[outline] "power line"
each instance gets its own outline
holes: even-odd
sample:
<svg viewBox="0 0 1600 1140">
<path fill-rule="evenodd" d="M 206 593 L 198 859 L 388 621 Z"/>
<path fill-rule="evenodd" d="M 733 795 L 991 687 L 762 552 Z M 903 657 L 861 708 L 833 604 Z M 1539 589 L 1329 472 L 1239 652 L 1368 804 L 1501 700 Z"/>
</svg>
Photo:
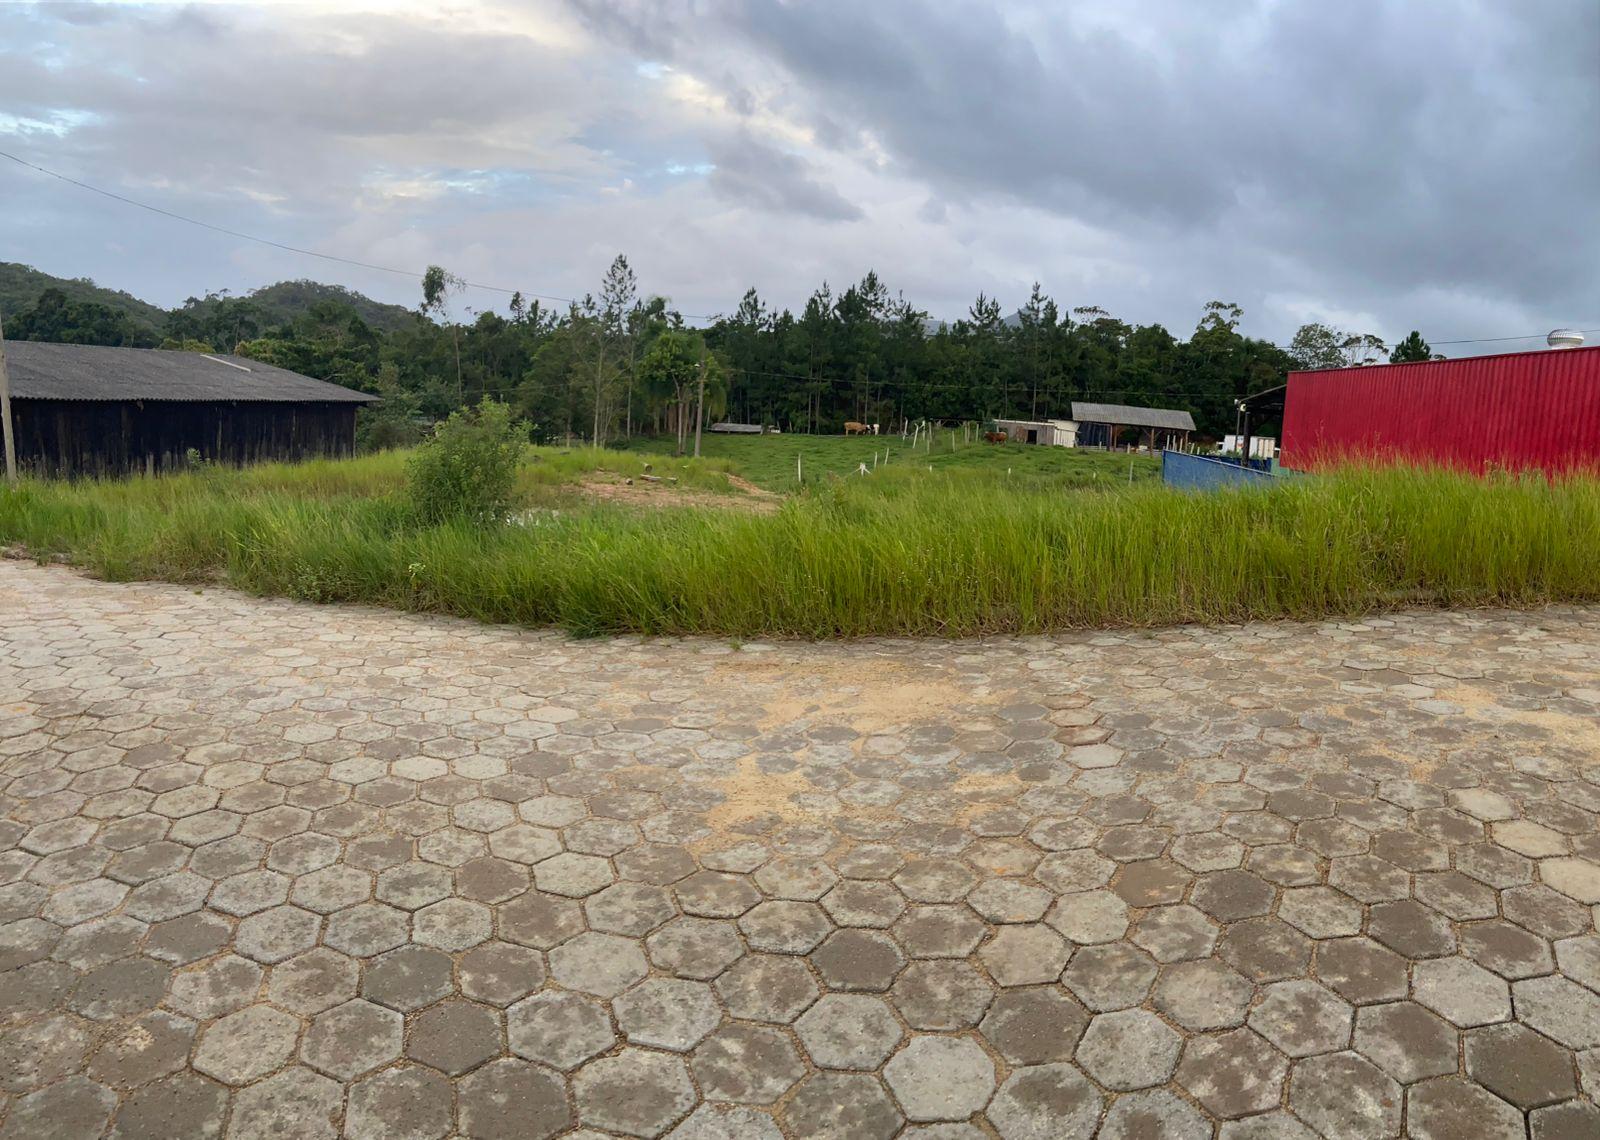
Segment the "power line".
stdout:
<svg viewBox="0 0 1600 1140">
<path fill-rule="evenodd" d="M 177 221 L 193 225 L 239 239 L 254 242 L 283 251 L 359 268 L 422 280 L 425 274 L 411 270 L 377 264 L 296 246 L 230 228 L 174 212 L 79 180 L 29 161 L 7 151 L 0 151 L 0 156 L 27 168 L 103 197 Z M 578 304 L 578 299 L 523 290 L 462 279 L 462 284 L 475 289 L 507 295 L 520 294 L 525 297 L 568 304 Z M 717 315 L 680 314 L 691 319 L 710 320 L 720 319 Z"/>
<path fill-rule="evenodd" d="M 27 168 L 97 195 L 177 221 L 193 225 L 242 240 L 250 241 L 283 251 L 373 271 L 422 280 L 425 275 L 416 271 L 368 262 L 291 245 L 177 213 L 82 181 L 32 162 L 1 149 L 0 156 Z M 461 279 L 466 287 L 509 296 L 519 294 L 526 297 L 572 305 L 579 303 L 575 298 L 541 293 Z M 1546 332 L 1516 336 L 1430 340 L 1430 345 L 1482 344 L 1543 339 Z M 682 313 L 682 317 L 694 320 L 716 321 L 722 319 L 723 314 L 692 314 Z M 1599 333 L 1600 329 L 1583 329 L 1584 334 Z"/>
<path fill-rule="evenodd" d="M 1549 333 L 1538 333 L 1519 336 L 1509 336 L 1485 338 L 1474 338 L 1447 340 L 1430 340 L 1424 338 L 1430 346 L 1443 345 L 1489 343 L 1496 343 L 1514 341 L 1539 340 L 1544 339 Z M 1578 330 L 1586 334 L 1600 332 L 1599 328 Z"/>
</svg>

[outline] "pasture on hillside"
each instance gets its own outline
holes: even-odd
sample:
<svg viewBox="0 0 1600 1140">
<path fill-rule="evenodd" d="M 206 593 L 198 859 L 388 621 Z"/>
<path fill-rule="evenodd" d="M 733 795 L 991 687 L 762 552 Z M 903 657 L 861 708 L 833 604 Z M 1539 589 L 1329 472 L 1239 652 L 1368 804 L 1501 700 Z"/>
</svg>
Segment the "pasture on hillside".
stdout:
<svg viewBox="0 0 1600 1140">
<path fill-rule="evenodd" d="M 735 472 L 768 491 L 797 490 L 797 457 L 808 485 L 829 476 L 859 476 L 859 467 L 910 467 L 926 472 L 980 471 L 1001 479 L 1047 482 L 1059 488 L 1100 486 L 1159 478 L 1159 461 L 1151 456 L 1081 449 L 964 441 L 960 428 L 945 428 L 920 436 L 916 446 L 897 435 L 820 435 L 786 434 L 748 435 L 706 433 L 702 439 L 702 457 L 727 462 Z M 672 441 L 642 440 L 628 445 L 628 451 L 671 453 Z"/>
<path fill-rule="evenodd" d="M 408 496 L 404 453 L 234 470 L 216 467 L 116 481 L 24 482 L 0 491 L 0 543 L 17 555 L 68 561 L 102 577 L 228 584 L 245 590 L 325 602 L 360 602 L 590 633 L 707 634 L 736 638 L 1035 633 L 1071 628 L 1349 616 L 1413 605 L 1514 605 L 1600 601 L 1600 477 L 1482 477 L 1419 469 L 1351 469 L 1273 486 L 1200 493 L 1173 491 L 1150 478 L 1153 460 L 1124 455 L 978 444 L 942 459 L 894 457 L 870 477 L 826 475 L 787 495 L 773 494 L 785 454 L 825 441 L 787 436 L 719 440 L 700 461 L 644 451 L 526 449 L 516 469 L 516 508 L 503 524 L 426 523 Z M 871 439 L 827 440 L 835 464 L 871 451 Z"/>
</svg>

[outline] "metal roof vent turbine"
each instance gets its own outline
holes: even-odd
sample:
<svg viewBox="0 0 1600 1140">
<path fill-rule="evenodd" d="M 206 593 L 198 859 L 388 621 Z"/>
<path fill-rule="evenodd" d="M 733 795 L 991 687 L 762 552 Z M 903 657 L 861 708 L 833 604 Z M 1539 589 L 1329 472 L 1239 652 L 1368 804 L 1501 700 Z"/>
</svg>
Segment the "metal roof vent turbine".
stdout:
<svg viewBox="0 0 1600 1140">
<path fill-rule="evenodd" d="M 1581 346 L 1584 342 L 1584 336 L 1580 330 L 1559 328 L 1550 332 L 1546 337 L 1549 348 L 1556 349 L 1573 348 Z"/>
</svg>

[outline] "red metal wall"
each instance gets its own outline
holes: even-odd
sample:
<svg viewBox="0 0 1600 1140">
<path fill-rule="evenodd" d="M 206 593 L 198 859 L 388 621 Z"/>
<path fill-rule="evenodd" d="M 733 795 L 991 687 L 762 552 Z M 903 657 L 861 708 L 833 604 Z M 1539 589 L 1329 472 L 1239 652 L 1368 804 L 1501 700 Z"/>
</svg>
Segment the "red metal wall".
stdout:
<svg viewBox="0 0 1600 1140">
<path fill-rule="evenodd" d="M 1528 352 L 1443 361 L 1289 373 L 1279 460 L 1286 466 L 1307 469 L 1346 458 L 1374 458 L 1434 463 L 1480 471 L 1490 466 L 1557 470 L 1600 466 L 1600 346 Z"/>
</svg>

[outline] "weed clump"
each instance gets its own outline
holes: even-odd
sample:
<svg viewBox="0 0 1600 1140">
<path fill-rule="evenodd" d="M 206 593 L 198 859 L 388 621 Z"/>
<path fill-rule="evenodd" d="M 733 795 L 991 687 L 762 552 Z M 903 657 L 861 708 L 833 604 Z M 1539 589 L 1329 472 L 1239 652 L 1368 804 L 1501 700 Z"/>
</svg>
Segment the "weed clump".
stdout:
<svg viewBox="0 0 1600 1140">
<path fill-rule="evenodd" d="M 505 521 L 515 501 L 518 470 L 528 439 L 527 425 L 513 418 L 508 405 L 486 397 L 478 406 L 453 412 L 417 449 L 407 463 L 407 498 L 420 522 L 430 525 L 456 520 L 487 526 Z"/>
</svg>

